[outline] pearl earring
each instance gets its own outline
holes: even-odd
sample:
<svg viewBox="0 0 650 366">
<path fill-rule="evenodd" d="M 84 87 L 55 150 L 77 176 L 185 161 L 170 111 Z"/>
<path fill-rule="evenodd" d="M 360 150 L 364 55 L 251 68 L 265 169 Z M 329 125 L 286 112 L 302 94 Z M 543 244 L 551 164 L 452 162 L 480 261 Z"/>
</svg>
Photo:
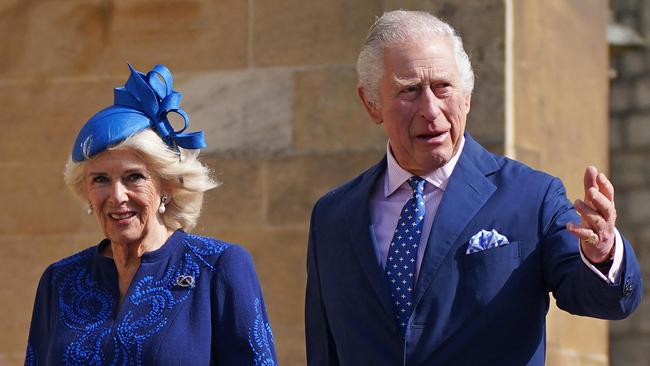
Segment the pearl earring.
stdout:
<svg viewBox="0 0 650 366">
<path fill-rule="evenodd" d="M 86 209 L 87 216 L 88 215 L 92 215 L 93 211 L 93 208 L 91 204 L 89 203 Z"/>
<path fill-rule="evenodd" d="M 160 214 L 164 214 L 166 210 L 166 208 L 165 204 L 167 203 L 168 199 L 166 195 L 163 195 L 161 198 L 161 202 L 159 206 L 158 211 Z"/>
</svg>

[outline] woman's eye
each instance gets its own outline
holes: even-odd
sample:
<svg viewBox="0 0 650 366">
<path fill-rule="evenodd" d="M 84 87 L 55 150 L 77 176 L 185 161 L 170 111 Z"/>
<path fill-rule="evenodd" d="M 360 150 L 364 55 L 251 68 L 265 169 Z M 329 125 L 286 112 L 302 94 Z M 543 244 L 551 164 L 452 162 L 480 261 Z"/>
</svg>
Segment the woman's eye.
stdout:
<svg viewBox="0 0 650 366">
<path fill-rule="evenodd" d="M 94 178 L 93 176 L 92 182 L 95 183 L 99 184 L 108 182 L 108 178 L 104 176 L 95 176 Z"/>
<path fill-rule="evenodd" d="M 132 182 L 136 182 L 145 179 L 145 177 L 143 174 L 139 173 L 133 173 L 128 176 L 128 180 Z"/>
</svg>

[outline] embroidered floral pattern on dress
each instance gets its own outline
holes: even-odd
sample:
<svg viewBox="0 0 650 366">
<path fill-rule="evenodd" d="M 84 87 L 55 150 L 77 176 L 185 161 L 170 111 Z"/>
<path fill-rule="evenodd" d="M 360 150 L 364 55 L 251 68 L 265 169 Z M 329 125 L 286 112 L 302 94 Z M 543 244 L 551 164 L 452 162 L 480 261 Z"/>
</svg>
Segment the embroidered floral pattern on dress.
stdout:
<svg viewBox="0 0 650 366">
<path fill-rule="evenodd" d="M 255 355 L 254 364 L 256 366 L 275 366 L 273 355 L 271 350 L 271 346 L 274 342 L 273 336 L 270 324 L 266 322 L 263 316 L 263 312 L 261 306 L 261 302 L 259 298 L 255 298 L 253 305 L 256 313 L 256 317 L 252 326 L 249 332 L 249 346 Z"/>
<path fill-rule="evenodd" d="M 228 248 L 228 244 L 212 239 L 187 234 L 183 241 L 186 251 L 179 265 L 171 265 L 160 279 L 156 280 L 151 276 L 145 276 L 133 285 L 133 291 L 127 300 L 134 305 L 135 310 L 129 310 L 115 326 L 115 331 L 112 336 L 111 322 L 116 303 L 115 297 L 105 289 L 100 288 L 92 279 L 85 265 L 89 256 L 94 255 L 94 249 L 90 248 L 54 265 L 53 280 L 58 293 L 61 322 L 70 329 L 79 333 L 79 337 L 66 347 L 63 363 L 67 365 L 89 364 L 96 365 L 140 365 L 143 342 L 158 332 L 167 324 L 170 311 L 178 304 L 186 300 L 192 291 L 192 287 L 183 288 L 186 291 L 173 291 L 178 275 L 191 276 L 197 281 L 201 273 L 201 266 L 213 272 L 215 268 L 205 257 L 219 255 Z M 111 337 L 114 345 L 113 360 L 106 360 L 102 350 L 107 337 Z"/>
<path fill-rule="evenodd" d="M 113 296 L 105 289 L 98 287 L 89 274 L 85 264 L 88 258 L 93 255 L 93 249 L 87 249 L 67 259 L 53 265 L 53 283 L 59 284 L 56 288 L 58 293 L 60 321 L 67 327 L 80 333 L 80 337 L 66 348 L 64 359 L 65 365 L 76 364 L 96 364 L 101 363 L 101 355 L 97 351 L 105 338 L 109 333 L 104 326 L 106 322 L 110 321 L 116 302 Z"/>
</svg>

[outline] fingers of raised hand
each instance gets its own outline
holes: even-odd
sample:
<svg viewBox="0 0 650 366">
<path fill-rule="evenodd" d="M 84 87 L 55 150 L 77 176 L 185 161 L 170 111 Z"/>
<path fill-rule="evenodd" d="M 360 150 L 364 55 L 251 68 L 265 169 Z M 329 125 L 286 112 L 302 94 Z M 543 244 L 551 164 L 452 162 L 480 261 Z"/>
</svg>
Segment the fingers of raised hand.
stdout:
<svg viewBox="0 0 650 366">
<path fill-rule="evenodd" d="M 599 173 L 596 179 L 596 180 L 599 190 L 608 200 L 613 201 L 614 199 L 614 188 L 613 186 L 607 177 L 603 173 Z"/>
<path fill-rule="evenodd" d="M 601 215 L 605 221 L 610 222 L 615 222 L 616 218 L 616 214 L 615 205 L 613 201 L 609 199 L 607 195 L 595 188 L 591 188 L 586 192 L 587 200 L 591 203 L 589 207 Z"/>
<path fill-rule="evenodd" d="M 593 166 L 588 166 L 585 170 L 585 171 L 583 179 L 583 183 L 585 192 L 590 188 L 592 187 L 596 187 L 597 185 L 596 179 L 598 175 L 598 173 L 597 169 Z"/>
<path fill-rule="evenodd" d="M 584 188 L 584 200 L 576 200 L 574 204 L 576 209 L 581 216 L 581 220 L 580 224 L 571 223 L 567 224 L 567 230 L 579 238 L 586 252 L 585 253 L 590 259 L 599 262 L 610 253 L 611 246 L 615 239 L 615 231 L 616 211 L 614 201 L 614 187 L 604 174 L 598 172 L 595 167 L 590 166 L 586 168 L 583 180 Z"/>
<path fill-rule="evenodd" d="M 567 230 L 574 234 L 576 236 L 581 240 L 587 241 L 591 237 L 593 236 L 594 232 L 594 231 L 587 227 L 583 227 L 582 225 L 578 225 L 574 223 L 571 222 L 567 224 Z"/>
<path fill-rule="evenodd" d="M 575 205 L 576 210 L 580 213 L 582 220 L 580 225 L 581 227 L 590 229 L 598 233 L 605 231 L 607 227 L 607 223 L 604 217 L 595 209 L 591 207 L 581 200 L 576 200 L 574 205 Z"/>
</svg>

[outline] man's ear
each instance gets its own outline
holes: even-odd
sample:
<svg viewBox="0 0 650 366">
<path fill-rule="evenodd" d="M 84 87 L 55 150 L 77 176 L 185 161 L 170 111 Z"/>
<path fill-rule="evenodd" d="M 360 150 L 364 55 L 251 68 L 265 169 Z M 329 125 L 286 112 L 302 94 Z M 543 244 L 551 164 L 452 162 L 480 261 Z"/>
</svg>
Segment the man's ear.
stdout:
<svg viewBox="0 0 650 366">
<path fill-rule="evenodd" d="M 371 119 L 375 124 L 382 124 L 383 120 L 379 106 L 368 98 L 368 94 L 366 90 L 361 86 L 357 86 L 357 93 L 362 102 L 363 105 L 367 113 Z"/>
<path fill-rule="evenodd" d="M 471 101 L 471 94 L 467 94 L 464 98 L 465 108 L 466 106 L 466 112 L 464 113 L 469 113 L 470 109 Z"/>
</svg>

